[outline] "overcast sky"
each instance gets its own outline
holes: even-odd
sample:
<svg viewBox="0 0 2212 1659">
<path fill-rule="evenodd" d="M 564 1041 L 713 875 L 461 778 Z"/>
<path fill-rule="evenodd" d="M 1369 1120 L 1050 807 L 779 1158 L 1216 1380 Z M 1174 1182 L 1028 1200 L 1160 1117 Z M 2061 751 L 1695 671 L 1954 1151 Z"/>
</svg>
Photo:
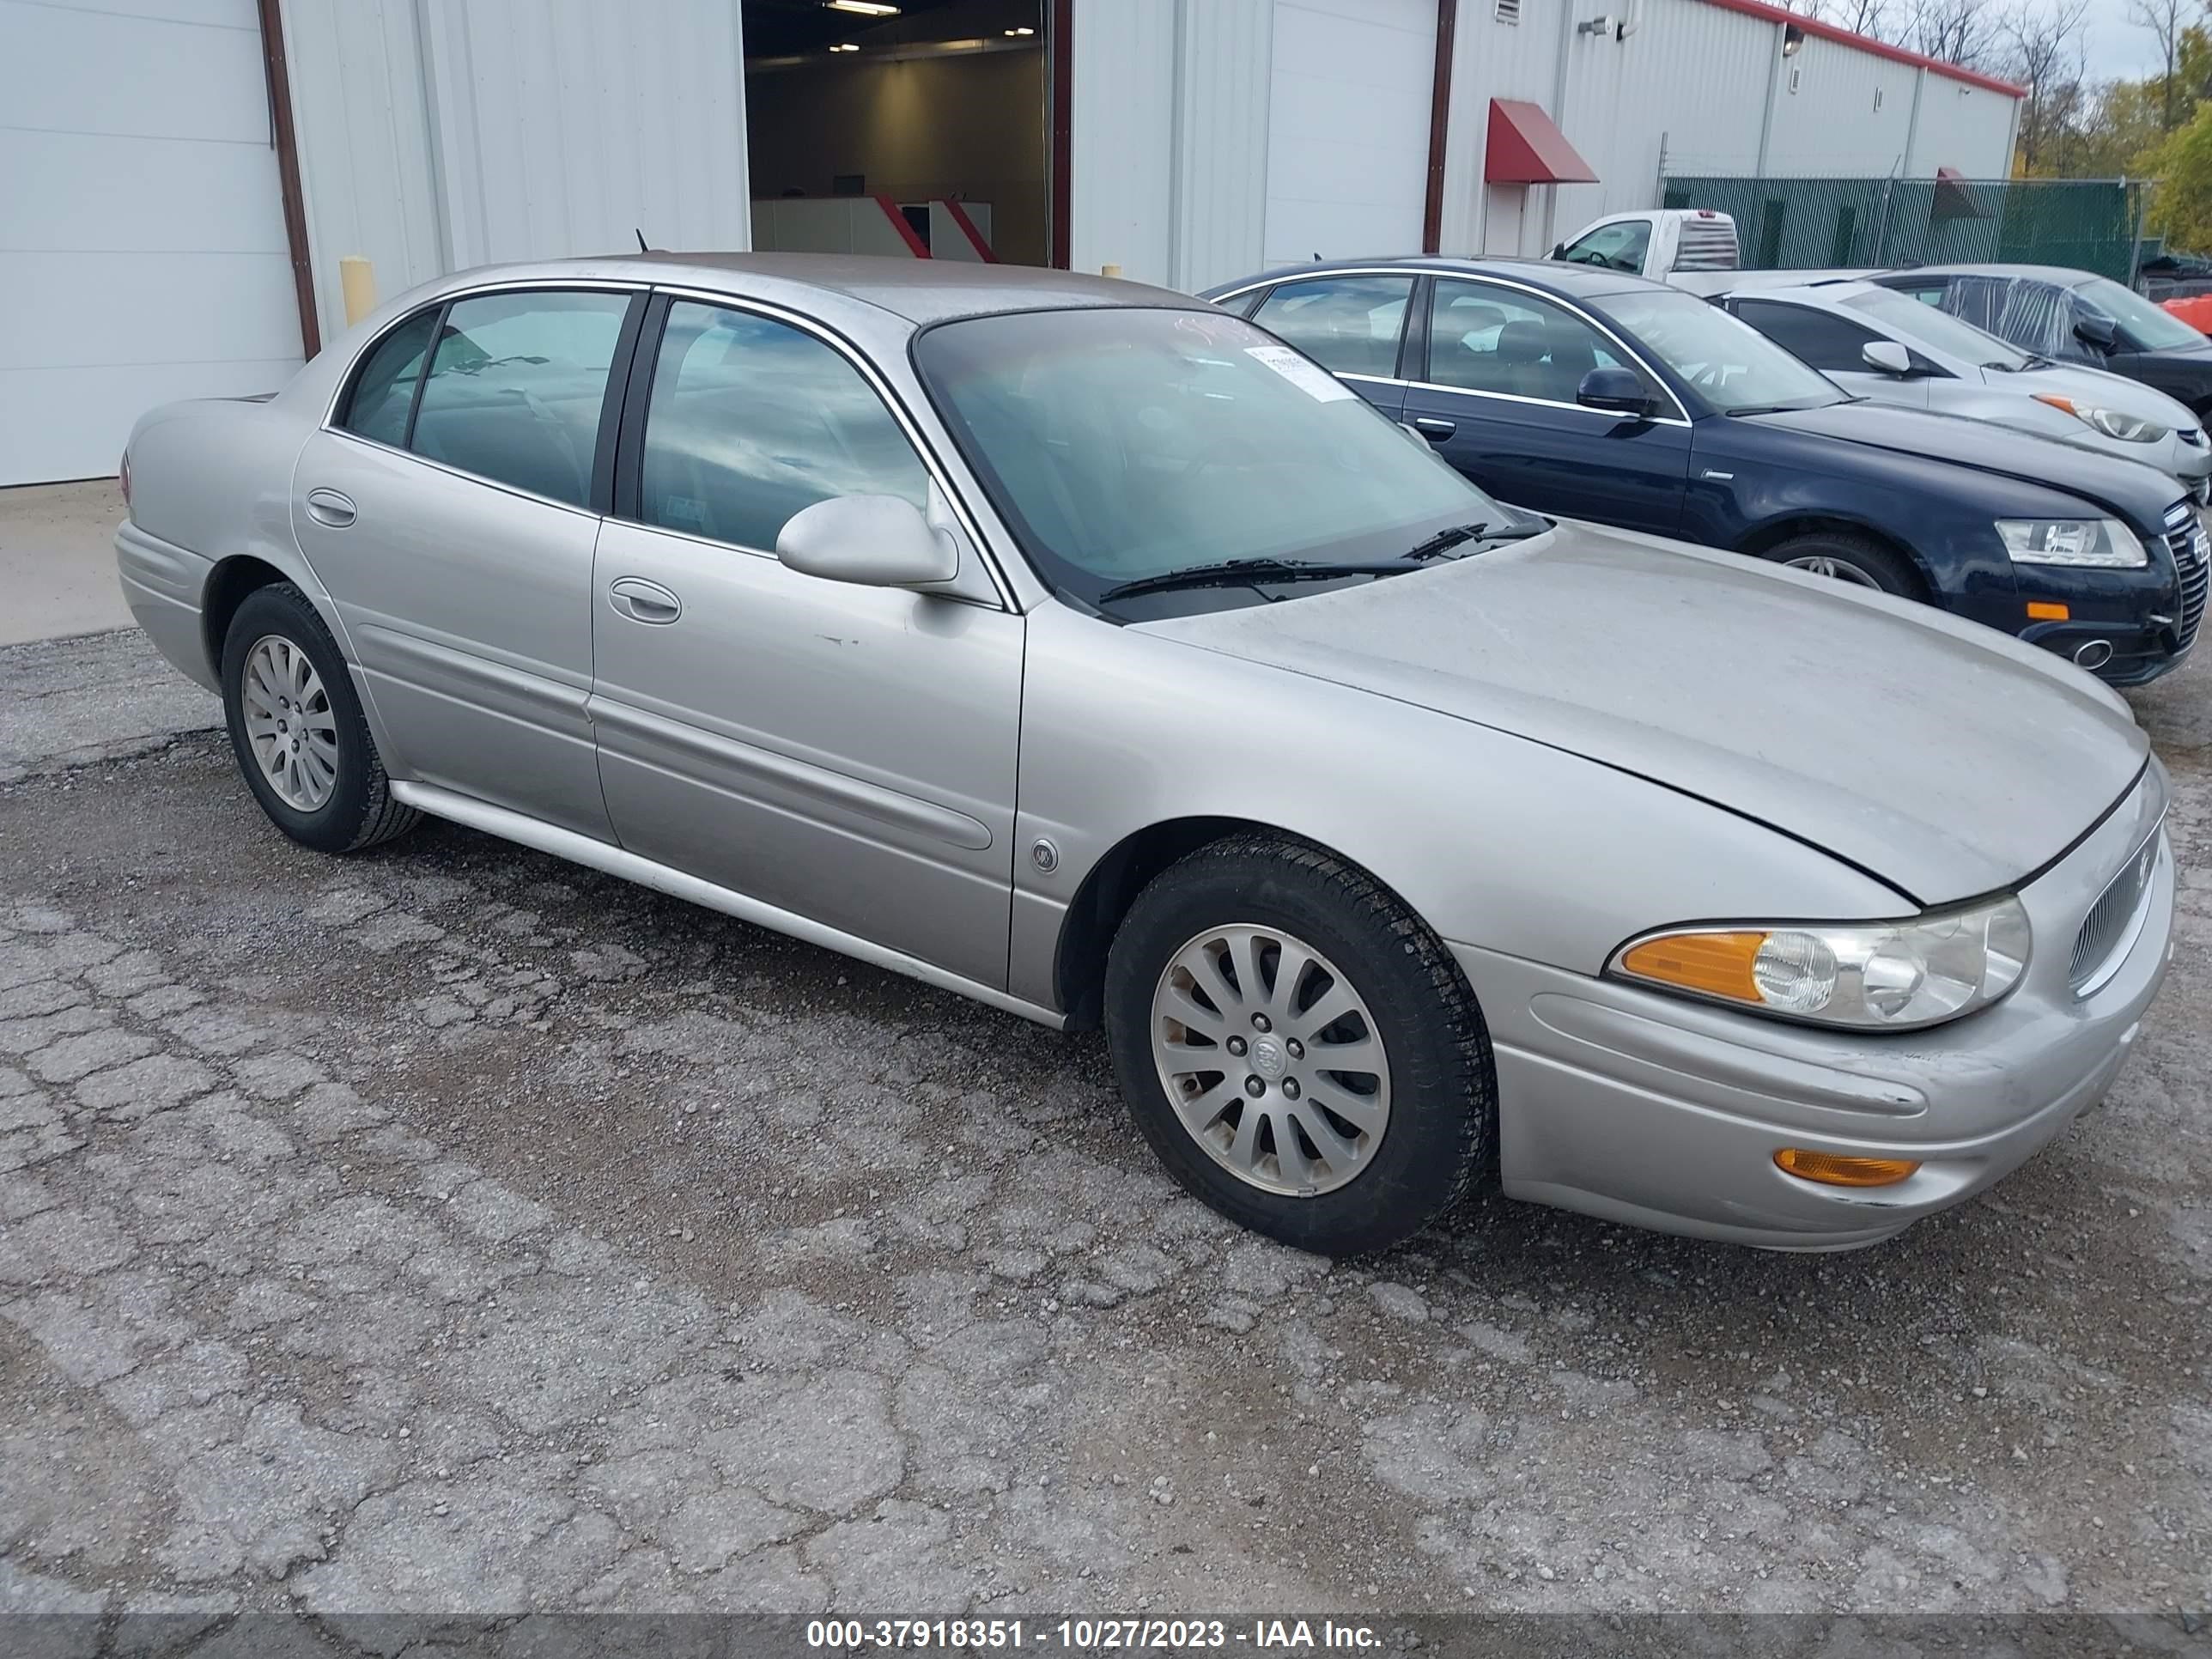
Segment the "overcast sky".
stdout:
<svg viewBox="0 0 2212 1659">
<path fill-rule="evenodd" d="M 2085 46 L 2088 77 L 2094 81 L 2140 78 L 2162 68 L 2154 33 L 2129 21 L 2129 0 L 2088 0 Z"/>
</svg>

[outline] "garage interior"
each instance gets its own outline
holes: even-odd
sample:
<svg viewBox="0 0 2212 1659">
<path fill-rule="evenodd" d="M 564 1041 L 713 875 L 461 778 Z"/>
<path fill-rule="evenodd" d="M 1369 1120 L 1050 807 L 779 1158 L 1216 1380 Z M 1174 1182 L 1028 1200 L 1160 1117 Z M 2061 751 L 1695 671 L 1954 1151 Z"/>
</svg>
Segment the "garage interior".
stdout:
<svg viewBox="0 0 2212 1659">
<path fill-rule="evenodd" d="M 870 252 L 1044 265 L 1049 252 L 1047 7 L 1043 0 L 902 0 L 897 7 L 872 0 L 743 0 L 745 99 L 755 246 L 763 250 Z"/>
</svg>

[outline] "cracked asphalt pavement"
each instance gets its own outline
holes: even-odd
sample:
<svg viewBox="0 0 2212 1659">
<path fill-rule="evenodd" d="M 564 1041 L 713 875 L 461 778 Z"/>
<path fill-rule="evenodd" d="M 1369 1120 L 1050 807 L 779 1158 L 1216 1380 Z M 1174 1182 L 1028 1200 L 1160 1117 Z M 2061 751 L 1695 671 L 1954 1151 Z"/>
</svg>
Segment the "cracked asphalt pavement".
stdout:
<svg viewBox="0 0 2212 1659">
<path fill-rule="evenodd" d="M 1385 1613 L 1486 1609 L 2160 1612 L 2212 1603 L 2212 662 L 2202 659 L 2136 700 L 2177 782 L 2172 825 L 2185 872 L 2175 971 L 2110 1100 L 1994 1194 L 1863 1254 L 1790 1258 L 1658 1237 L 1494 1200 L 1391 1258 L 1334 1267 L 1239 1233 L 1171 1187 L 1126 1121 L 1097 1037 L 1066 1037 L 659 896 L 445 824 L 344 860 L 305 852 L 266 823 L 234 774 L 214 706 L 127 633 L 0 650 L 0 1610 L 169 1613 L 189 1635 L 242 1612 L 512 1613 L 533 1609 Z"/>
</svg>

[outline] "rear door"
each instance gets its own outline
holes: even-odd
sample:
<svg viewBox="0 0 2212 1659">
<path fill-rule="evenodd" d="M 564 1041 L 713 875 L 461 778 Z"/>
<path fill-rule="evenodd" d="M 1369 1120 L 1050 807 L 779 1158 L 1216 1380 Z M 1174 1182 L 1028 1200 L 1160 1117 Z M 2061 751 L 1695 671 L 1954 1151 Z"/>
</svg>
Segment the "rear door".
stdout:
<svg viewBox="0 0 2212 1659">
<path fill-rule="evenodd" d="M 409 317 L 366 352 L 331 424 L 307 441 L 294 471 L 292 525 L 305 557 L 331 596 L 399 767 L 429 782 L 601 839 L 611 839 L 586 708 L 592 677 L 591 577 L 621 390 L 613 381 L 645 300 L 629 289 L 566 287 L 517 289 L 468 295 Z"/>
<path fill-rule="evenodd" d="M 1251 315 L 1253 321 L 1294 345 L 1339 376 L 1369 401 L 1395 416 L 1402 406 L 1401 351 L 1416 279 L 1412 274 L 1370 273 L 1301 278 L 1276 284 Z"/>
<path fill-rule="evenodd" d="M 648 322 L 628 408 L 615 507 L 599 543 L 590 626 L 597 666 L 591 703 L 608 807 L 623 847 L 786 911 L 899 951 L 995 988 L 1006 985 L 1024 634 L 1022 617 L 997 605 L 826 580 L 786 568 L 773 550 L 784 522 L 808 505 L 843 494 L 888 494 L 927 506 L 933 478 L 908 429 L 853 350 L 789 318 L 679 296 L 664 303 L 665 323 Z"/>
<path fill-rule="evenodd" d="M 1690 427 L 1671 394 L 1650 376 L 1625 345 L 1579 313 L 1528 290 L 1483 280 L 1437 276 L 1429 298 L 1425 370 L 1407 390 L 1403 415 L 1461 471 L 1498 498 L 1544 514 L 1587 519 L 1657 534 L 1672 534 L 1679 524 L 1690 455 Z M 1574 401 L 1583 375 L 1598 366 L 1626 368 L 1644 380 L 1657 413 L 1645 419 L 1587 408 Z"/>
</svg>

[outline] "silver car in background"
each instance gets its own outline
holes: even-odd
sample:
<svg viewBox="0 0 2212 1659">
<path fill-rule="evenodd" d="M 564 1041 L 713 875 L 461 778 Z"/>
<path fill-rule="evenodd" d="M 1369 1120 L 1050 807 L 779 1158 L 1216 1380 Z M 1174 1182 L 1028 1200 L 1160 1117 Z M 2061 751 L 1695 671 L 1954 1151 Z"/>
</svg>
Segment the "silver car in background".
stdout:
<svg viewBox="0 0 2212 1659">
<path fill-rule="evenodd" d="M 2100 1100 L 2166 970 L 2174 883 L 2164 774 L 2119 698 L 2051 655 L 1922 606 L 1723 553 L 1526 514 L 1493 502 L 1318 367 L 1243 320 L 1169 292 L 1039 270 L 804 256 L 652 256 L 465 272 L 400 298 L 325 351 L 270 401 L 173 404 L 137 425 L 117 553 L 134 613 L 172 661 L 222 695 L 244 781 L 286 835 L 333 854 L 382 842 L 428 813 L 720 909 L 1059 1028 L 1103 1025 L 1134 1122 L 1178 1180 L 1225 1215 L 1298 1247 L 1346 1254 L 1402 1241 L 1479 1186 L 1643 1225 L 1800 1250 L 1869 1244 L 1996 1182 Z"/>
<path fill-rule="evenodd" d="M 1980 419 L 2155 466 L 2179 482 L 2200 507 L 2212 501 L 2212 447 L 2194 413 L 2152 386 L 2106 371 L 2037 356 L 1909 295 L 1863 280 L 1805 280 L 1805 273 L 1733 273 L 1733 282 L 1705 281 L 1699 289 L 1852 394 L 1880 402 Z"/>
</svg>

